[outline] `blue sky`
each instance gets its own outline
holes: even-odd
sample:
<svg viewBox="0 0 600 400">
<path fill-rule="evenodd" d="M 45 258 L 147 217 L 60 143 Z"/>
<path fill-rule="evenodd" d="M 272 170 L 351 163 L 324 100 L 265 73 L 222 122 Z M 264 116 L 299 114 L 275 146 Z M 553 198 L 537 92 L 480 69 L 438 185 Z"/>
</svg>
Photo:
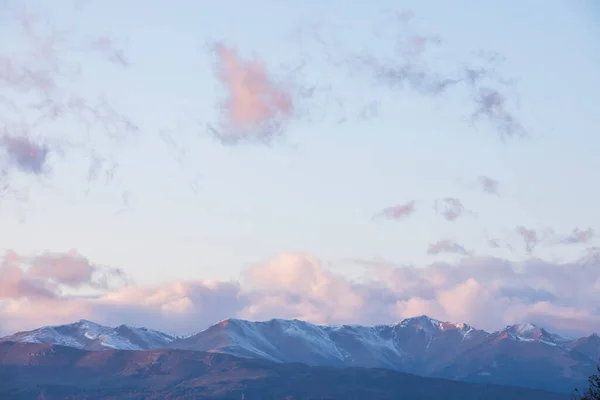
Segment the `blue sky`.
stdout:
<svg viewBox="0 0 600 400">
<path fill-rule="evenodd" d="M 87 87 L 101 87 L 142 130 L 134 143 L 108 148 L 120 165 L 114 182 L 107 185 L 93 184 L 85 197 L 79 172 L 87 170 L 85 165 L 57 165 L 47 187 L 31 183 L 29 203 L 21 205 L 23 220 L 4 209 L 3 247 L 26 252 L 75 248 L 100 263 L 123 266 L 139 281 L 192 277 L 236 278 L 241 267 L 281 251 L 305 251 L 329 260 L 381 257 L 401 263 L 429 262 L 424 250 L 430 241 L 446 236 L 480 252 L 491 252 L 485 245 L 485 232 L 494 237 L 510 235 L 517 224 L 537 229 L 550 227 L 564 233 L 576 227 L 599 226 L 600 213 L 595 212 L 600 195 L 592 183 L 600 166 L 595 150 L 600 144 L 594 132 L 600 124 L 594 101 L 600 81 L 595 71 L 600 55 L 593 4 L 584 2 L 522 2 L 519 7 L 468 2 L 446 6 L 438 2 L 407 3 L 385 2 L 369 5 L 262 2 L 250 8 L 236 1 L 210 5 L 206 2 L 181 1 L 170 3 L 127 2 L 90 3 L 77 12 L 65 1 L 52 11 L 45 7 L 56 26 L 76 25 L 81 35 L 108 32 L 124 49 L 132 64 L 124 72 L 100 59 L 85 61 Z M 448 59 L 467 58 L 471 51 L 482 49 L 500 53 L 507 59 L 502 74 L 518 80 L 519 119 L 530 129 L 528 138 L 499 141 L 493 127 L 483 123 L 475 130 L 460 120 L 467 114 L 459 96 L 433 99 L 405 91 L 389 91 L 365 77 L 353 80 L 345 70 L 325 64 L 322 48 L 314 41 L 293 42 L 293 29 L 313 22 L 323 26 L 321 36 L 355 54 L 367 43 L 377 55 L 391 52 L 397 32 L 388 10 L 415 10 L 414 32 L 442 36 Z M 220 88 L 214 77 L 213 62 L 203 43 L 218 39 L 236 48 L 244 56 L 257 55 L 276 74 L 280 65 L 298 63 L 307 54 L 306 82 L 332 82 L 349 115 L 346 124 L 335 124 L 339 111 L 331 106 L 312 121 L 294 120 L 287 126 L 285 143 L 267 148 L 256 145 L 226 147 L 206 136 L 198 122 L 213 122 Z M 448 224 L 432 212 L 433 200 L 449 196 L 458 197 L 479 216 Z M 371 217 L 383 207 L 417 198 L 419 211 L 408 221 L 373 222 Z M 158 134 L 161 129 L 171 129 L 174 141 L 189 150 L 182 166 L 178 164 Z M 499 180 L 503 198 L 487 196 L 471 186 L 480 174 Z M 379 116 L 369 121 L 359 121 L 357 113 L 371 101 L 381 101 Z M 122 191 L 130 193 L 130 208 L 118 216 Z M 564 249 L 551 249 L 546 254 L 562 258 Z M 323 99 L 315 99 L 315 107 L 322 107 Z M 198 186 L 196 192 L 189 189 L 192 181 Z"/>
<path fill-rule="evenodd" d="M 595 1 L 435 2 L 255 1 L 252 6 L 243 1 L 134 1 L 90 1 L 75 9 L 72 2 L 13 2 L 17 7 L 24 4 L 57 27 L 72 27 L 80 40 L 107 33 L 130 62 L 125 69 L 90 51 L 66 52 L 65 61 L 81 64 L 83 75 L 76 89 L 90 98 L 104 92 L 113 107 L 140 127 L 138 133 L 121 141 L 109 140 L 103 127 L 95 126 L 86 137 L 81 124 L 65 121 L 42 125 L 44 139 L 76 140 L 119 163 L 112 181 L 104 184 L 100 178 L 88 183 L 89 153 L 66 152 L 64 158 L 50 157 L 48 174 L 33 176 L 12 171 L 11 183 L 28 190 L 28 201 L 0 200 L 0 250 L 26 254 L 74 249 L 99 264 L 123 268 L 140 286 L 178 279 L 237 279 L 246 268 L 282 252 L 299 252 L 314 255 L 343 276 L 356 277 L 365 271 L 351 260 L 387 260 L 395 264 L 421 266 L 437 261 L 456 261 L 457 254 L 427 255 L 428 245 L 442 239 L 453 240 L 477 255 L 491 255 L 515 261 L 536 257 L 558 261 L 572 260 L 597 241 L 571 246 L 542 245 L 529 255 L 515 230 L 518 225 L 541 232 L 551 228 L 559 238 L 575 229 L 600 229 L 600 190 L 597 184 L 600 114 L 596 111 L 600 77 L 599 7 Z M 466 90 L 459 88 L 440 95 L 422 95 L 410 89 L 395 89 L 376 81 L 368 70 L 327 62 L 326 54 L 339 61 L 360 54 L 398 61 L 397 39 L 414 35 L 438 35 L 443 42 L 426 55 L 427 66 L 442 73 L 476 61 L 474 51 L 496 52 L 506 59 L 497 72 L 516 84 L 503 89 L 509 110 L 527 130 L 527 136 L 501 139 L 495 125 L 484 120 L 471 127 L 466 120 L 474 108 Z M 275 80 L 286 75 L 285 66 L 305 65 L 300 73 L 288 74 L 294 85 L 317 85 L 313 98 L 298 100 L 297 107 L 310 115 L 287 120 L 281 139 L 270 146 L 253 143 L 225 145 L 207 134 L 206 125 L 218 123 L 217 105 L 226 92 L 215 74 L 215 55 L 206 44 L 216 40 L 235 50 L 241 59 L 257 59 Z M 3 54 L 17 53 L 28 44 L 9 9 L 3 9 L 0 36 L 11 38 L 0 45 Z M 434 213 L 434 200 L 455 197 L 476 214 L 449 222 Z M 373 219 L 382 209 L 415 200 L 416 212 L 402 220 Z M 482 174 L 498 180 L 500 196 L 486 194 L 476 182 Z M 393 13 L 413 9 L 408 32 Z M 515 249 L 489 247 L 490 237 L 508 241 Z M 360 112 L 376 102 L 378 113 L 372 118 L 360 119 Z M 169 131 L 176 150 L 164 141 L 161 132 Z M 178 161 L 177 149 L 186 150 Z M 26 110 L 24 121 L 34 117 Z"/>
</svg>

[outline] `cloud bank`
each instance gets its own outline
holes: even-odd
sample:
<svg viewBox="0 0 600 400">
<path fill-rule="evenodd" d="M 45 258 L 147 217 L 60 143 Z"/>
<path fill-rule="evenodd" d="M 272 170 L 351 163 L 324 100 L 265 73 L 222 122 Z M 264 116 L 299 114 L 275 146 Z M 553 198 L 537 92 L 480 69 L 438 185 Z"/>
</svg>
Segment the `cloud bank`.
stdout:
<svg viewBox="0 0 600 400">
<path fill-rule="evenodd" d="M 226 282 L 202 280 L 169 282 L 155 286 L 143 287 L 123 284 L 123 271 L 96 266 L 75 252 L 26 257 L 8 251 L 0 267 L 0 318 L 3 334 L 44 325 L 65 323 L 84 318 L 111 325 L 126 323 L 181 334 L 196 332 L 221 319 L 235 317 L 259 320 L 274 318 L 296 318 L 322 324 L 338 324 L 357 323 L 365 324 L 392 323 L 407 317 L 427 314 L 439 319 L 465 322 L 487 330 L 499 329 L 508 324 L 532 322 L 559 332 L 584 335 L 600 329 L 600 248 L 591 248 L 579 260 L 563 263 L 532 259 L 519 263 L 491 257 L 466 256 L 453 263 L 437 263 L 421 267 L 402 266 L 380 261 L 354 261 L 365 267 L 365 278 L 357 281 L 332 273 L 321 260 L 303 253 L 282 253 L 247 270 L 238 281 Z M 94 295 L 77 294 L 72 290 L 86 288 L 96 290 Z"/>
</svg>

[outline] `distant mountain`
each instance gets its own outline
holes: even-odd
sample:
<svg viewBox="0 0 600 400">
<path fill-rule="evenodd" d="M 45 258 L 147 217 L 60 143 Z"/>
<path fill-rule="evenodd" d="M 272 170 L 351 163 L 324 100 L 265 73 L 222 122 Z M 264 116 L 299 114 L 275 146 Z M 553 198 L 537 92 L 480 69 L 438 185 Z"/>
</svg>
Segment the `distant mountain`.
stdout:
<svg viewBox="0 0 600 400">
<path fill-rule="evenodd" d="M 588 376 L 595 372 L 600 346 L 599 341 L 581 339 L 573 340 L 551 333 L 532 324 L 514 325 L 497 332 L 489 333 L 467 325 L 439 321 L 426 316 L 407 319 L 398 324 L 373 326 L 317 326 L 301 321 L 276 319 L 265 322 L 252 322 L 235 319 L 222 321 L 195 335 L 174 341 L 170 346 L 174 348 L 225 353 L 242 357 L 263 359 L 280 362 L 300 362 L 312 365 L 343 367 L 353 366 L 387 368 L 427 376 L 469 381 L 511 385 L 567 392 L 576 387 L 585 387 Z"/>
<path fill-rule="evenodd" d="M 62 345 L 80 349 L 93 350 L 115 349 L 128 350 L 139 350 L 166 347 L 177 338 L 164 333 L 144 328 L 136 328 L 124 325 L 113 328 L 104 326 L 85 320 L 81 320 L 75 323 L 67 325 L 43 327 L 32 331 L 20 332 L 2 338 L 2 340 L 19 342 Z"/>
<path fill-rule="evenodd" d="M 48 327 L 12 335 L 2 339 L 12 341 L 57 344 L 89 350 L 167 348 L 221 353 L 282 363 L 299 362 L 312 366 L 385 368 L 427 376 L 466 381 L 511 385 L 565 392 L 586 385 L 588 376 L 594 373 L 600 358 L 600 339 L 597 335 L 576 339 L 565 338 L 531 324 L 509 326 L 500 331 L 491 333 L 460 323 L 442 322 L 426 316 L 407 319 L 397 324 L 372 326 L 347 325 L 339 326 L 318 326 L 303 321 L 275 319 L 264 322 L 253 322 L 237 319 L 224 320 L 192 336 L 179 338 L 140 328 L 125 327 L 107 328 L 85 321 L 57 327 Z"/>
<path fill-rule="evenodd" d="M 374 326 L 317 326 L 303 321 L 274 319 L 267 322 L 252 322 L 236 319 L 224 320 L 195 335 L 174 341 L 171 346 L 176 348 L 205 351 L 217 351 L 242 357 L 259 358 L 280 362 L 301 362 L 312 365 L 379 367 L 406 370 L 419 370 L 424 368 L 429 358 L 441 358 L 443 353 L 449 353 L 450 358 L 488 336 L 486 332 L 474 329 L 467 325 L 456 325 L 448 323 L 442 323 L 425 316 L 406 320 L 399 324 Z"/>
<path fill-rule="evenodd" d="M 570 395 L 512 387 L 459 382 L 433 378 L 426 378 L 390 370 L 357 368 L 310 367 L 303 364 L 286 364 L 234 357 L 229 355 L 172 349 L 159 349 L 139 351 L 110 350 L 102 351 L 87 351 L 61 346 L 28 343 L 0 342 L 0 399 L 7 400 L 42 399 L 49 400 L 77 399 L 82 400 L 184 399 L 305 400 L 334 400 L 338 399 L 371 400 L 409 399 L 414 400 L 477 400 L 568 400 Z"/>
</svg>

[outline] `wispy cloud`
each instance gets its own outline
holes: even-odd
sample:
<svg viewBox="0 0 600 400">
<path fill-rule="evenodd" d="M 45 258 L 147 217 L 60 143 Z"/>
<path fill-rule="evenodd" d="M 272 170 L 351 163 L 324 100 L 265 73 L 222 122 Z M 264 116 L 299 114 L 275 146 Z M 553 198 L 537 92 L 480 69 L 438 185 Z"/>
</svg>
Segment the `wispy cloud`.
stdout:
<svg viewBox="0 0 600 400">
<path fill-rule="evenodd" d="M 0 129 L 4 132 L 0 140 L 0 153 L 4 153 L 11 166 L 25 173 L 41 176 L 48 171 L 48 162 L 51 155 L 62 155 L 66 151 L 92 158 L 98 151 L 94 146 L 99 142 L 119 140 L 135 135 L 139 129 L 127 116 L 116 110 L 104 94 L 95 94 L 85 87 L 86 71 L 85 57 L 77 59 L 94 51 L 102 54 L 106 60 L 124 65 L 128 62 L 124 51 L 108 36 L 97 36 L 91 40 L 83 38 L 76 30 L 59 27 L 36 5 L 36 9 L 21 7 L 14 8 L 11 22 L 6 28 L 11 38 L 18 43 L 16 50 L 0 45 L 0 84 L 3 93 L 0 102 Z M 67 133 L 63 127 L 65 121 L 70 127 Z M 20 127 L 15 134 L 15 126 Z M 7 175 L 4 180 L 12 178 Z"/>
<path fill-rule="evenodd" d="M 414 200 L 406 203 L 388 207 L 384 208 L 382 211 L 375 215 L 374 219 L 381 218 L 396 220 L 404 219 L 413 214 L 416 210 L 416 203 Z"/>
<path fill-rule="evenodd" d="M 584 230 L 578 229 L 580 228 L 575 228 L 570 234 L 566 235 L 560 239 L 560 244 L 584 244 L 589 242 L 595 238 L 595 233 L 594 229 L 590 228 Z"/>
<path fill-rule="evenodd" d="M 589 244 L 595 237 L 595 230 L 591 228 L 585 229 L 575 228 L 570 233 L 563 235 L 557 234 L 553 229 L 547 228 L 543 230 L 539 230 L 522 226 L 517 226 L 515 230 L 520 237 L 525 247 L 526 253 L 532 253 L 534 249 L 541 245 L 561 245 L 584 244 Z"/>
<path fill-rule="evenodd" d="M 463 246 L 452 240 L 443 239 L 431 244 L 430 244 L 426 252 L 431 255 L 448 254 L 453 254 L 468 255 L 470 252 Z"/>
<path fill-rule="evenodd" d="M 523 226 L 518 226 L 516 229 L 517 234 L 520 236 L 524 243 L 525 249 L 527 253 L 531 253 L 534 249 L 540 242 L 540 238 L 537 231 L 533 229 L 529 229 Z"/>
<path fill-rule="evenodd" d="M 436 200 L 435 205 L 436 212 L 438 212 L 442 217 L 448 221 L 455 221 L 460 218 L 468 214 L 473 214 L 473 212 L 467 210 L 463 204 L 459 199 L 451 197 L 447 197 L 439 201 Z"/>
<path fill-rule="evenodd" d="M 502 138 L 517 136 L 523 136 L 526 131 L 522 124 L 517 120 L 515 116 L 508 111 L 506 106 L 507 100 L 506 96 L 495 89 L 487 87 L 477 87 L 474 98 L 476 108 L 471 117 L 471 122 L 476 122 L 482 118 L 487 118 L 496 128 Z"/>
<path fill-rule="evenodd" d="M 436 35 L 430 36 L 414 33 L 410 28 L 410 22 L 415 15 L 412 11 L 396 13 L 393 23 L 398 24 L 398 30 L 395 34 L 395 40 L 390 40 L 395 46 L 392 51 L 393 57 L 383 58 L 366 50 L 350 58 L 349 66 L 368 72 L 377 82 L 394 90 L 411 90 L 419 94 L 429 96 L 439 96 L 451 90 L 466 90 L 470 95 L 468 118 L 472 126 L 484 119 L 492 125 L 501 138 L 522 136 L 527 133 L 523 125 L 510 109 L 506 88 L 514 84 L 510 80 L 503 78 L 497 71 L 504 59 L 496 54 L 482 51 L 473 52 L 473 60 L 462 60 L 451 70 L 451 62 L 438 64 L 428 61 L 428 55 L 435 48 L 445 48 L 443 39 Z"/>
</svg>

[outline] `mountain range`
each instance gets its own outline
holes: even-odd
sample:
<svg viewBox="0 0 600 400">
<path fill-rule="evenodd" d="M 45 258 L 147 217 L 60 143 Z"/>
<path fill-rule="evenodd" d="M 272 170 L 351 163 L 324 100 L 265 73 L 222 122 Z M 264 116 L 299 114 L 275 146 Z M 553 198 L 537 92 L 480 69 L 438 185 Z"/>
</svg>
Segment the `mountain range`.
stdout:
<svg viewBox="0 0 600 400">
<path fill-rule="evenodd" d="M 278 363 L 270 361 L 242 358 L 224 354 L 174 349 L 89 351 L 56 345 L 28 343 L 0 342 L 0 399 L 5 400 L 190 400 L 388 400 L 404 399 L 419 400 L 505 400 L 566 400 L 570 398 L 568 394 L 506 386 L 471 383 L 421 377 L 388 369 L 313 367 L 298 363 Z"/>
<path fill-rule="evenodd" d="M 68 325 L 41 328 L 4 337 L 1 341 L 60 345 L 88 351 L 117 350 L 178 349 L 198 352 L 221 353 L 243 358 L 261 360 L 277 363 L 302 363 L 308 366 L 382 368 L 424 376 L 462 381 L 515 386 L 563 392 L 586 386 L 588 376 L 594 373 L 600 357 L 600 338 L 596 334 L 576 339 L 563 337 L 531 324 L 513 325 L 496 332 L 487 332 L 468 325 L 439 321 L 427 316 L 406 319 L 398 324 L 370 326 L 349 325 L 337 326 L 320 326 L 297 320 L 275 319 L 263 322 L 254 322 L 237 319 L 226 319 L 192 336 L 178 337 L 143 328 L 135 328 L 124 325 L 114 328 L 106 327 L 84 320 Z"/>
</svg>

